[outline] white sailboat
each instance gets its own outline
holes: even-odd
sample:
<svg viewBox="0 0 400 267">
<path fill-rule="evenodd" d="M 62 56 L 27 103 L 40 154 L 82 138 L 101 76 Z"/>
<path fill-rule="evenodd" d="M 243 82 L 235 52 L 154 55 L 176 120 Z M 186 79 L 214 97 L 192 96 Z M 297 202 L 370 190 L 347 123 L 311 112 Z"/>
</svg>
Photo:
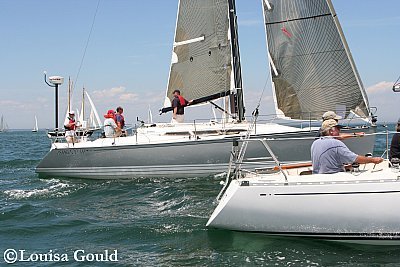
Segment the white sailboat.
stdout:
<svg viewBox="0 0 400 267">
<path fill-rule="evenodd" d="M 312 168 L 311 163 L 281 166 L 278 160 L 275 167 L 262 169 L 249 173 L 241 165 L 239 154 L 233 174 L 234 179 L 230 181 L 228 176 L 226 185 L 218 197 L 220 202 L 207 222 L 208 227 L 242 231 L 263 233 L 268 235 L 292 237 L 302 237 L 368 244 L 400 244 L 400 208 L 397 203 L 400 199 L 400 174 L 399 164 L 392 164 L 386 160 L 379 164 L 362 164 L 358 166 L 352 166 L 349 171 L 332 174 L 312 174 Z M 268 150 L 268 140 L 259 140 Z"/>
<path fill-rule="evenodd" d="M 205 123 L 194 123 L 172 124 L 168 123 L 144 124 L 131 136 L 115 138 L 102 138 L 92 141 L 77 143 L 73 146 L 63 143 L 53 143 L 50 151 L 38 165 L 35 171 L 44 176 L 63 176 L 100 179 L 162 176 L 171 177 L 203 176 L 225 171 L 228 165 L 232 140 L 240 139 L 248 134 L 250 138 L 271 138 L 271 146 L 275 148 L 279 157 L 292 161 L 309 159 L 309 149 L 319 127 L 311 127 L 311 123 L 298 127 L 269 122 L 257 122 L 256 126 L 249 131 L 251 123 L 246 120 L 243 93 L 235 1 L 203 0 L 179 0 L 172 59 L 163 112 L 171 111 L 172 90 L 180 89 L 185 98 L 194 100 L 192 106 L 208 103 L 221 111 L 221 121 L 215 119 Z M 313 110 L 299 110 L 299 113 L 318 112 L 315 116 L 307 115 L 307 120 L 321 117 L 322 113 L 329 109 L 337 111 L 338 106 L 347 118 L 352 114 L 361 114 L 359 110 L 363 109 L 365 117 L 364 126 L 369 124 L 367 117 L 371 114 L 362 86 L 352 87 L 351 97 L 360 101 L 346 102 L 347 94 L 328 105 L 315 104 Z M 341 32 L 335 27 L 333 15 L 325 1 L 316 1 L 325 7 L 325 12 L 330 12 L 331 28 L 336 30 L 334 40 L 340 55 L 346 54 L 347 46 L 343 44 Z M 360 147 L 357 139 L 347 140 L 348 146 L 361 154 L 372 152 L 375 139 L 373 135 L 366 134 L 364 140 L 370 144 Z M 339 75 L 335 69 L 331 69 L 330 86 L 336 90 L 339 95 L 348 89 Z M 248 151 L 255 164 L 265 164 L 264 157 L 258 146 L 249 145 Z M 290 83 L 291 72 L 297 71 L 289 68 L 284 72 L 275 72 L 277 78 L 281 80 L 285 79 L 288 90 L 293 88 L 297 83 Z M 278 70 L 284 70 L 285 62 L 274 61 L 275 54 L 270 51 L 271 65 Z M 325 77 L 314 77 L 314 72 L 295 77 L 297 82 L 308 80 L 312 77 L 315 82 Z M 286 114 L 283 106 L 278 107 L 287 123 L 296 120 L 286 120 L 289 116 L 295 119 L 294 112 Z M 313 57 L 314 52 L 306 51 L 314 64 L 321 64 L 321 58 Z M 346 77 L 353 77 L 358 75 L 354 68 L 346 68 Z M 316 82 L 312 87 L 314 91 L 325 89 Z M 316 53 L 331 52 L 321 45 Z M 331 56 L 325 60 L 335 61 Z M 324 39 L 320 36 L 312 36 L 317 39 Z M 342 63 L 349 65 L 351 60 Z M 216 103 L 219 98 L 223 104 Z M 330 68 L 336 65 L 328 63 Z M 269 48 L 275 47 L 269 43 Z M 292 106 L 292 101 L 286 104 Z M 368 132 L 372 129 L 362 129 Z"/>
<path fill-rule="evenodd" d="M 0 121 L 0 132 L 6 132 L 8 129 L 8 125 L 4 119 L 3 115 L 2 114 Z"/>
<path fill-rule="evenodd" d="M 32 132 L 38 132 L 38 124 L 36 114 L 34 118 L 35 119 L 34 128 L 33 126 Z"/>
</svg>

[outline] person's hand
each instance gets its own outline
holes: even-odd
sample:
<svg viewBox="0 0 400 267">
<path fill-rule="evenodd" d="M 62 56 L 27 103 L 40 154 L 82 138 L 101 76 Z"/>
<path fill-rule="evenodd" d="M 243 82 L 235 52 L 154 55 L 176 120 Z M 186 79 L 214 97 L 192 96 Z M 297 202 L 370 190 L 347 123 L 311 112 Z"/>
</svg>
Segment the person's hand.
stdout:
<svg viewBox="0 0 400 267">
<path fill-rule="evenodd" d="M 372 157 L 373 163 L 378 164 L 382 162 L 383 162 L 384 159 L 380 157 L 374 157 L 373 159 Z"/>
<path fill-rule="evenodd" d="M 362 137 L 366 134 L 363 132 L 358 132 L 354 134 L 356 135 L 354 136 L 361 137 Z"/>
</svg>

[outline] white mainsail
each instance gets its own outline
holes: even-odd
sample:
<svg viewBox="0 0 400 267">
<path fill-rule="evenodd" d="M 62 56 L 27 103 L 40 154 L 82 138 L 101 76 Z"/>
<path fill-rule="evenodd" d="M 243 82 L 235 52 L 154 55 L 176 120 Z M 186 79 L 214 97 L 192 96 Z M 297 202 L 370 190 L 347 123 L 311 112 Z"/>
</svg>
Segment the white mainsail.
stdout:
<svg viewBox="0 0 400 267">
<path fill-rule="evenodd" d="M 5 120 L 4 119 L 3 115 L 2 114 L 0 121 L 0 132 L 6 132 L 8 130 L 8 126 Z"/>
<path fill-rule="evenodd" d="M 35 121 L 34 128 L 33 126 L 32 132 L 38 132 L 38 127 L 37 116 L 35 115 L 34 117 Z"/>
<path fill-rule="evenodd" d="M 334 9 L 330 0 L 262 0 L 269 57 L 271 68 L 275 105 L 277 114 L 282 114 L 293 119 L 321 119 L 323 113 L 328 110 L 336 111 L 345 117 L 353 112 L 362 117 L 370 116 L 370 111 L 367 97 Z"/>
</svg>

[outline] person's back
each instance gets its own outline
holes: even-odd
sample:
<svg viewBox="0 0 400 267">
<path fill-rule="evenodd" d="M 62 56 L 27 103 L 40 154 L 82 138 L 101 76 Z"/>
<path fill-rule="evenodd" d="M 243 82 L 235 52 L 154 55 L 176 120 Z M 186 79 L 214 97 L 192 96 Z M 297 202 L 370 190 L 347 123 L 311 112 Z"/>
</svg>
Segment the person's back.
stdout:
<svg viewBox="0 0 400 267">
<path fill-rule="evenodd" d="M 311 155 L 313 167 L 313 173 L 335 173 L 345 171 L 343 164 L 347 163 L 351 163 L 355 161 L 358 155 L 352 152 L 351 152 L 343 142 L 332 137 L 323 137 L 314 141 L 311 147 Z"/>
<path fill-rule="evenodd" d="M 313 167 L 313 173 L 318 174 L 327 174 L 345 171 L 344 164 L 356 162 L 361 164 L 368 163 L 373 163 L 377 164 L 383 161 L 383 159 L 379 157 L 367 157 L 356 154 L 349 150 L 345 144 L 339 140 L 335 139 L 340 136 L 340 127 L 334 119 L 328 119 L 322 123 L 321 130 L 323 137 L 314 141 L 311 147 L 311 155 Z"/>
<path fill-rule="evenodd" d="M 396 132 L 393 136 L 391 141 L 389 158 L 390 160 L 393 158 L 400 158 L 400 119 L 399 119 L 395 128 Z"/>
<path fill-rule="evenodd" d="M 116 133 L 115 129 L 117 126 L 113 118 L 107 118 L 104 122 L 104 132 L 106 137 L 114 137 Z"/>
<path fill-rule="evenodd" d="M 104 115 L 105 119 L 106 118 L 104 122 L 104 131 L 105 137 L 116 137 L 116 136 L 120 131 L 120 130 L 114 119 L 115 113 L 113 110 L 108 110 L 107 114 Z"/>
</svg>

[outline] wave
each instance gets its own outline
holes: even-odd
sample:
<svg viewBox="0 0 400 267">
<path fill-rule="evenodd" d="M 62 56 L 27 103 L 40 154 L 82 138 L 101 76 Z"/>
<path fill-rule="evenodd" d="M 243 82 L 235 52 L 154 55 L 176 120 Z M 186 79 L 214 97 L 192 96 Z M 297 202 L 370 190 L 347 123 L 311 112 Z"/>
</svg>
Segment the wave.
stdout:
<svg viewBox="0 0 400 267">
<path fill-rule="evenodd" d="M 62 197 L 67 195 L 72 192 L 74 187 L 57 179 L 46 180 L 46 186 L 41 188 L 25 189 L 18 189 L 4 190 L 4 194 L 8 196 L 8 198 L 19 200 L 24 199 L 39 198 Z"/>
<path fill-rule="evenodd" d="M 13 160 L 0 160 L 0 168 L 8 169 L 23 168 L 32 168 L 38 164 L 40 160 L 36 159 L 15 159 Z"/>
</svg>

